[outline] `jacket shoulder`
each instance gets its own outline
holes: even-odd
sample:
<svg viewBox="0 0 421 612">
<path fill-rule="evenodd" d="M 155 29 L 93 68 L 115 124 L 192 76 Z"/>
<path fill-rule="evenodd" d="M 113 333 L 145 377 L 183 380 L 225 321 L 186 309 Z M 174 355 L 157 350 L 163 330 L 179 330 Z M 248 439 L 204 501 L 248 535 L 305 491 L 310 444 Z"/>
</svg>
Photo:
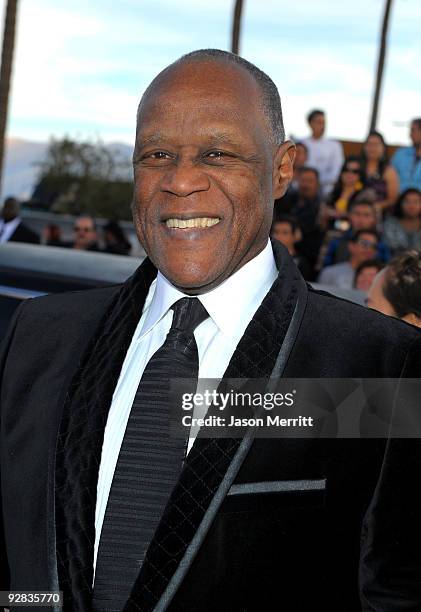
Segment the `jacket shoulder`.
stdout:
<svg viewBox="0 0 421 612">
<path fill-rule="evenodd" d="M 53 320 L 59 319 L 78 318 L 83 318 L 88 317 L 100 312 L 107 306 L 109 302 L 117 293 L 122 285 L 114 285 L 109 287 L 96 289 L 91 289 L 53 294 L 30 299 L 26 301 L 20 319 L 27 318 L 49 317 Z"/>
<path fill-rule="evenodd" d="M 409 343 L 421 338 L 421 330 L 401 320 L 383 314 L 367 307 L 333 295 L 324 291 L 317 290 L 311 287 L 309 291 L 309 305 L 314 315 L 320 314 L 334 328 L 340 328 L 351 331 L 353 327 L 358 327 L 364 334 L 367 340 L 374 337 L 383 338 L 388 341 Z"/>
<path fill-rule="evenodd" d="M 292 356 L 295 368 L 300 372 L 300 376 L 314 378 L 327 376 L 333 378 L 398 378 L 403 375 L 408 362 L 414 363 L 410 368 L 412 372 L 421 361 L 421 330 L 401 321 L 325 292 L 309 288 L 307 307 Z"/>
</svg>

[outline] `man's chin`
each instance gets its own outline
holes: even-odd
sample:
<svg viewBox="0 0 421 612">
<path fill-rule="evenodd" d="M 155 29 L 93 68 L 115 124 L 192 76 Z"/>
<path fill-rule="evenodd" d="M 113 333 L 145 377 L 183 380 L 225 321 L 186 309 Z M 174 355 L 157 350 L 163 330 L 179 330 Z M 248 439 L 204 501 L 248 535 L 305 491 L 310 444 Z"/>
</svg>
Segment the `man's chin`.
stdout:
<svg viewBox="0 0 421 612">
<path fill-rule="evenodd" d="M 187 268 L 180 270 L 174 270 L 170 268 L 161 269 L 162 274 L 166 277 L 169 282 L 184 293 L 193 295 L 202 294 L 214 288 L 223 281 L 225 277 L 219 271 L 209 270 L 209 266 L 205 268 L 195 267 L 191 269 Z"/>
</svg>

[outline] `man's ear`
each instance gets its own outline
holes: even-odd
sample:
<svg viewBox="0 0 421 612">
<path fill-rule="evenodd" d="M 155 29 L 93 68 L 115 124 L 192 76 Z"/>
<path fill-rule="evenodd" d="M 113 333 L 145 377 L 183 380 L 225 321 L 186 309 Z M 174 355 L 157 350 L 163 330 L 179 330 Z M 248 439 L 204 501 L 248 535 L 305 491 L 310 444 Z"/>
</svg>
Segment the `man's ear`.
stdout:
<svg viewBox="0 0 421 612">
<path fill-rule="evenodd" d="M 274 158 L 273 169 L 273 178 L 272 187 L 274 200 L 279 198 L 284 195 L 293 176 L 293 167 L 296 151 L 295 145 L 292 141 L 288 140 L 278 147 Z"/>
</svg>

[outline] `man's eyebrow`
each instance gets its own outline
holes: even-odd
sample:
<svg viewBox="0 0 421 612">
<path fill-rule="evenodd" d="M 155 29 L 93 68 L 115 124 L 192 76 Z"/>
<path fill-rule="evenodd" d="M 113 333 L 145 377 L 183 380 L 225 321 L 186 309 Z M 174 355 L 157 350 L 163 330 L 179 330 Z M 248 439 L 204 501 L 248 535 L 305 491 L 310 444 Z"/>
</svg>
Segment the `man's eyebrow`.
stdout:
<svg viewBox="0 0 421 612">
<path fill-rule="evenodd" d="M 239 144 L 238 140 L 234 136 L 234 135 L 228 132 L 221 132 L 217 132 L 199 133 L 198 136 L 202 138 L 204 143 L 208 146 L 210 144 L 215 145 L 223 143 L 233 145 L 237 145 Z M 136 144 L 137 148 L 160 143 L 166 140 L 171 140 L 171 136 L 168 135 L 161 132 L 154 132 L 156 133 L 143 135 L 138 136 Z"/>
<path fill-rule="evenodd" d="M 233 136 L 233 135 L 228 132 L 211 132 L 205 135 L 210 141 L 215 142 L 223 142 L 235 144 L 236 140 Z"/>
<path fill-rule="evenodd" d="M 155 133 L 148 135 L 143 136 L 141 135 L 135 140 L 137 140 L 136 145 L 139 146 L 143 146 L 151 144 L 155 144 L 163 140 L 164 139 L 164 135 L 160 132 L 155 132 Z"/>
</svg>

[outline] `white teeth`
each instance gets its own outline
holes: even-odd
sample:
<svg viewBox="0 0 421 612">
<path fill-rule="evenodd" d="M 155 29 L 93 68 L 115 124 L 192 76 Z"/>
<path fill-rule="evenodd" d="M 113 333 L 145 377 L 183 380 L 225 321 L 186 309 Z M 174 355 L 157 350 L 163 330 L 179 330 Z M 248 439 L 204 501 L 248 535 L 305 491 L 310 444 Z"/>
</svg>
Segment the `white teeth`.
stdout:
<svg viewBox="0 0 421 612">
<path fill-rule="evenodd" d="M 201 218 L 193 218 L 185 220 L 184 219 L 172 218 L 166 220 L 166 224 L 168 228 L 177 228 L 181 229 L 190 228 L 203 228 L 210 227 L 219 223 L 220 219 L 218 218 L 203 217 Z"/>
</svg>

